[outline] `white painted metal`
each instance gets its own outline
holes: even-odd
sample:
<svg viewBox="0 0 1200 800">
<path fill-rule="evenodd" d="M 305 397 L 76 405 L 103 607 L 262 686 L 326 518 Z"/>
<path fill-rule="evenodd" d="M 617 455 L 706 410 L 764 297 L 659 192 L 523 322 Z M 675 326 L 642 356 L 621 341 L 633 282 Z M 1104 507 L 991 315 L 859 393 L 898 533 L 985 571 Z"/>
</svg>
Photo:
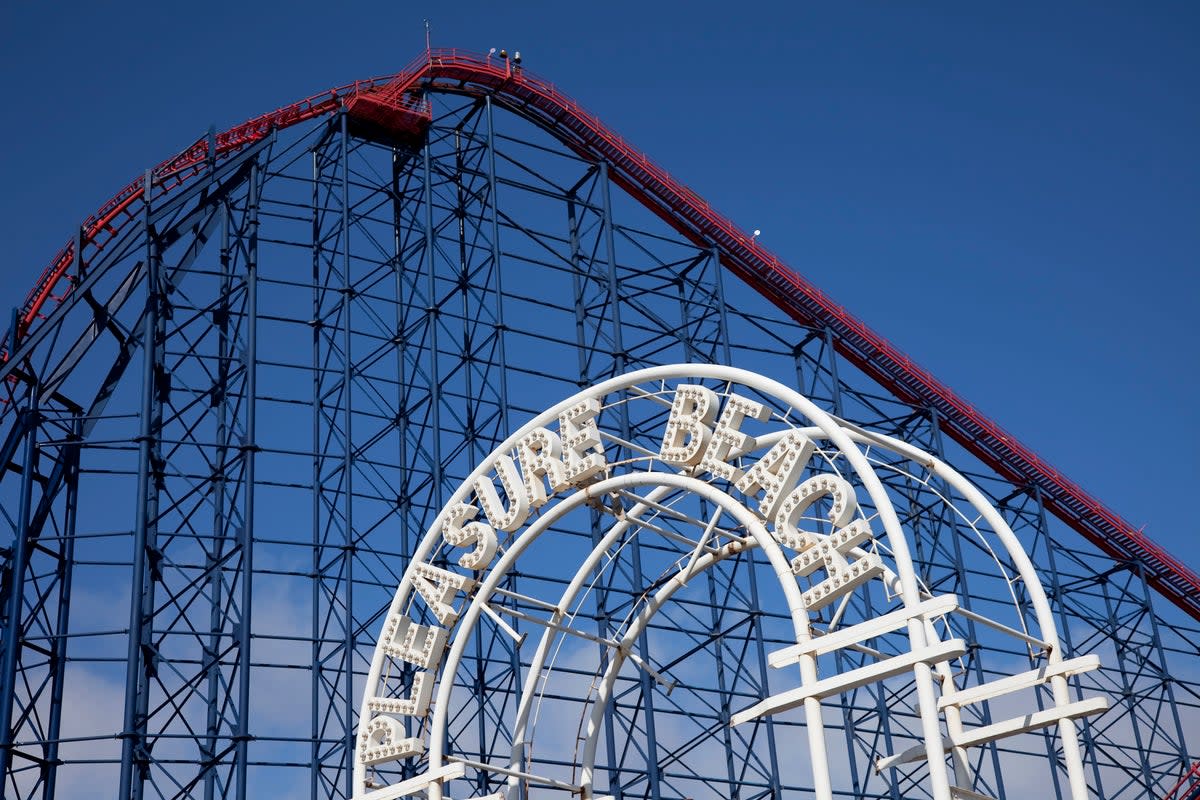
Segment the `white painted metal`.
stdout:
<svg viewBox="0 0 1200 800">
<path fill-rule="evenodd" d="M 885 449 L 920 465 L 929 475 L 938 477 L 964 498 L 986 523 L 1012 561 L 1030 597 L 1030 602 L 1039 626 L 1040 638 L 1027 637 L 1043 647 L 1049 664 L 1057 664 L 1064 658 L 1050 604 L 1033 564 L 1011 528 L 978 488 L 950 465 L 910 444 L 886 435 L 865 430 L 843 420 L 843 428 L 856 441 Z M 1068 775 L 1072 800 L 1085 800 L 1088 796 L 1077 732 L 1073 723 L 1065 718 L 1058 726 L 1063 743 L 1062 752 Z M 1061 706 L 1071 702 L 1066 675 L 1052 676 L 1051 684 L 1055 705 Z M 1006 628 L 980 615 L 972 615 L 975 619 L 998 629 Z M 767 437 L 763 437 L 763 445 L 769 444 Z"/>
<path fill-rule="evenodd" d="M 393 800 L 426 791 L 432 786 L 439 785 L 445 781 L 460 777 L 465 774 L 465 765 L 461 763 L 448 763 L 413 778 L 379 789 L 360 795 L 361 800 Z"/>
<path fill-rule="evenodd" d="M 948 750 L 953 747 L 967 748 L 1056 724 L 1064 720 L 1070 720 L 1102 712 L 1107 708 L 1107 698 L 1096 697 L 1034 712 L 1025 716 L 1013 718 L 965 732 L 961 735 L 942 740 L 942 750 Z M 881 758 L 877 761 L 876 770 L 880 771 L 901 764 L 924 760 L 926 747 L 915 747 L 898 754 Z"/>
<path fill-rule="evenodd" d="M 1046 683 L 1051 679 L 1060 675 L 1067 677 L 1097 669 L 1100 665 L 1099 657 L 1093 654 L 1053 664 L 1048 664 L 1040 668 L 986 683 L 969 689 L 945 692 L 939 701 L 939 708 L 969 705 L 1024 689 L 1030 688 Z"/>
<path fill-rule="evenodd" d="M 951 786 L 951 793 L 954 800 L 996 800 L 987 795 L 957 786 Z"/>
<path fill-rule="evenodd" d="M 823 699 L 908 672 L 918 663 L 931 664 L 960 657 L 967 652 L 966 643 L 961 639 L 950 639 L 859 668 L 840 673 L 813 683 L 772 696 L 732 716 L 730 724 L 737 725 L 765 715 L 779 713 L 796 707 L 809 698 Z"/>
<path fill-rule="evenodd" d="M 924 744 L 878 762 L 878 769 L 925 759 L 929 764 L 929 793 L 938 800 L 978 795 L 951 785 L 943 755 L 1038 727 L 1058 724 L 1074 800 L 1087 798 L 1073 719 L 1104 708 L 1102 699 L 1071 703 L 1065 678 L 1092 665 L 1094 658 L 1064 661 L 1048 602 L 1027 555 L 1003 519 L 970 482 L 941 461 L 905 443 L 838 421 L 787 386 L 732 367 L 688 364 L 647 369 L 609 380 L 558 404 L 521 427 L 479 465 L 447 503 L 420 544 L 389 608 L 389 618 L 403 613 L 416 588 L 428 599 L 436 589 L 447 599 L 456 591 L 467 592 L 471 602 L 461 612 L 445 604 L 438 615 L 453 636 L 434 676 L 453 675 L 476 623 L 484 614 L 518 640 L 522 639 L 487 602 L 526 549 L 562 515 L 612 494 L 650 488 L 610 528 L 578 568 L 547 621 L 529 669 L 517 711 L 510 766 L 467 765 L 508 775 L 510 786 L 534 778 L 522 769 L 538 682 L 556 636 L 571 628 L 570 609 L 587 586 L 588 577 L 632 526 L 673 538 L 692 548 L 678 574 L 659 588 L 629 621 L 593 700 L 581 757 L 582 782 L 571 789 L 590 799 L 599 724 L 620 666 L 656 611 L 695 575 L 743 549 L 758 548 L 772 565 L 795 630 L 796 644 L 772 655 L 772 666 L 799 665 L 800 687 L 766 699 L 734 718 L 735 722 L 800 706 L 804 707 L 815 797 L 826 800 L 833 796 L 825 751 L 821 698 L 911 671 L 916 687 Z M 552 440 L 537 431 L 567 413 L 586 423 L 610 394 L 630 403 L 640 397 L 671 405 L 643 385 L 704 378 L 746 388 L 778 403 L 776 420 L 804 417 L 815 425 L 757 438 L 749 452 L 765 451 L 793 430 L 831 445 L 867 493 L 895 567 L 882 577 L 899 593 L 902 609 L 819 637 L 813 628 L 791 565 L 759 515 L 731 495 L 696 477 L 697 468 L 666 472 L 653 451 L 599 430 L 594 439 L 620 442 L 641 455 L 646 471 L 611 475 L 550 502 L 524 531 L 519 520 L 503 528 L 520 532 L 494 563 L 486 564 L 497 550 L 482 528 L 469 532 L 462 505 L 499 459 L 523 441 L 536 442 L 519 453 L 534 504 L 543 504 L 541 483 L 529 484 L 532 468 L 549 469 L 548 478 L 559 468 L 546 459 Z M 874 467 L 859 445 L 881 448 L 908 459 L 958 492 L 988 525 L 1026 586 L 1039 628 L 1037 638 L 1000 625 L 1001 629 L 1046 645 L 1046 667 L 970 689 L 956 690 L 946 660 L 962 654 L 967 647 L 961 639 L 941 640 L 930 619 L 959 610 L 953 597 L 930 598 L 917 581 L 901 524 Z M 428 750 L 428 770 L 424 776 L 383 789 L 368 789 L 366 764 L 355 763 L 355 797 L 361 800 L 386 800 L 424 791 L 431 800 L 443 799 L 442 782 L 462 773 L 465 763 L 444 754 L 443 745 L 453 681 L 439 679 L 424 731 Z M 956 714 L 961 706 L 1041 682 L 1051 683 L 1055 707 L 966 732 Z M 898 629 L 907 629 L 909 652 L 839 675 L 818 678 L 816 656 L 846 647 L 869 651 L 860 643 Z M 710 520 L 686 519 L 700 530 L 697 539 L 684 538 L 640 518 L 677 490 L 691 492 L 719 510 Z M 481 583 L 417 584 L 416 573 L 441 544 L 443 533 L 452 544 L 477 544 L 464 559 L 485 572 Z M 372 717 L 369 703 L 383 675 L 386 642 L 380 641 L 367 678 L 361 717 L 364 726 Z M 747 400 L 738 412 L 762 418 L 770 412 Z M 736 537 L 716 526 L 723 516 L 749 535 Z M 739 435 L 719 431 L 716 435 L 728 449 Z M 955 757 L 956 783 L 964 783 L 963 759 Z M 931 665 L 936 664 L 943 692 L 940 700 Z M 659 682 L 669 684 L 666 678 L 635 658 Z M 587 468 L 582 455 L 571 455 L 575 469 Z M 727 465 L 710 459 L 703 466 L 728 471 Z M 587 438 L 581 427 L 572 431 L 576 442 Z M 943 714 L 948 724 L 948 739 L 939 730 Z M 521 480 L 512 469 L 502 480 Z"/>
<path fill-rule="evenodd" d="M 768 658 L 770 666 L 777 668 L 796 663 L 801 654 L 821 655 L 880 636 L 906 626 L 913 617 L 943 616 L 958 609 L 958 598 L 951 595 L 943 595 L 922 602 L 912 608 L 904 608 L 816 638 L 807 643 L 794 645 L 774 652 Z"/>
</svg>

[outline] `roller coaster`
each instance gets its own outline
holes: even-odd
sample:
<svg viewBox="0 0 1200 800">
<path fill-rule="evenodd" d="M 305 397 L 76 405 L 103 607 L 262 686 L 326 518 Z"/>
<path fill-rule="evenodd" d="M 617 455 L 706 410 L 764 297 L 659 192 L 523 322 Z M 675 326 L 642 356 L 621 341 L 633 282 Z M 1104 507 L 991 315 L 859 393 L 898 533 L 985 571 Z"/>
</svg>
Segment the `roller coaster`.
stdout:
<svg viewBox="0 0 1200 800">
<path fill-rule="evenodd" d="M 430 48 L 399 73 L 344 85 L 202 138 L 133 181 L 84 222 L 14 311 L 0 351 L 0 520 L 5 529 L 0 607 L 0 745 L 5 797 L 107 796 L 137 798 L 444 796 L 669 798 L 734 797 L 972 798 L 1065 797 L 1196 799 L 1200 796 L 1200 577 L 960 397 L 550 83 L 503 57 Z M 496 577 L 435 698 L 409 707 L 376 700 L 397 722 L 370 729 L 370 694 L 393 619 L 388 604 L 482 464 L 496 464 L 530 422 L 571 396 L 606 415 L 592 446 L 612 464 L 650 463 L 686 376 L 666 365 L 689 365 L 716 412 L 753 387 L 764 417 L 797 433 L 760 432 L 761 446 L 801 435 L 861 500 L 863 526 L 895 517 L 889 551 L 912 575 L 821 607 L 805 594 L 817 637 L 854 645 L 826 651 L 792 637 L 790 610 L 769 597 L 771 540 L 716 522 L 723 497 L 691 483 L 687 502 L 622 486 L 594 495 L 581 477 L 579 508 L 540 512 L 560 543 Z M 942 657 L 782 705 L 779 666 L 815 652 L 806 685 L 903 659 L 909 640 L 850 641 L 849 629 L 887 618 L 902 595 L 907 625 L 936 606 L 946 616 Z M 642 621 L 682 563 L 680 599 Z M 422 673 L 412 655 L 393 688 L 417 696 Z M 684 472 L 660 485 L 679 489 L 700 462 L 659 460 Z M 1023 720 L 995 688 L 1021 685 Z M 579 434 L 575 417 L 563 417 L 560 445 Z M 928 702 L 947 717 L 933 742 Z M 574 578 L 589 587 L 568 610 Z M 387 783 L 363 771 L 387 761 Z M 1054 712 L 1100 699 L 1069 719 Z M 406 751 L 403 737 L 438 735 Z M 515 533 L 494 552 L 517 552 Z M 523 731 L 537 715 L 537 746 Z"/>
</svg>

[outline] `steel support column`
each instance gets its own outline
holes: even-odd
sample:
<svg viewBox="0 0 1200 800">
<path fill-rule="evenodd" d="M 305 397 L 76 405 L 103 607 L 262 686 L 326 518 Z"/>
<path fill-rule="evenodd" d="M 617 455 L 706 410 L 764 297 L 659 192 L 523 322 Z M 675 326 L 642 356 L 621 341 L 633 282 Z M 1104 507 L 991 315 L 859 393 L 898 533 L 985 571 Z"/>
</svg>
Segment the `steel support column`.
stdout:
<svg viewBox="0 0 1200 800">
<path fill-rule="evenodd" d="M 122 753 L 119 797 L 123 800 L 141 800 L 150 754 L 146 749 L 146 718 L 149 707 L 150 684 L 156 669 L 155 646 L 153 635 L 154 604 L 158 551 L 157 545 L 158 489 L 163 467 L 159 439 L 162 422 L 162 381 L 166 377 L 162 364 L 164 320 L 168 302 L 164 291 L 159 246 L 151 226 L 151 206 L 149 200 L 145 201 L 147 302 L 143 322 L 143 359 L 141 420 L 138 447 L 136 518 L 134 530 L 132 574 L 130 584 L 130 631 L 126 661 L 125 709 L 122 730 Z M 152 178 L 148 172 L 145 178 L 144 197 L 151 197 Z"/>
<path fill-rule="evenodd" d="M 244 395 L 245 440 L 241 447 L 243 466 L 242 522 L 239 542 L 242 558 L 239 580 L 241 585 L 240 600 L 241 621 L 237 629 L 237 689 L 238 705 L 234 735 L 235 757 L 235 796 L 244 798 L 250 795 L 248 784 L 249 746 L 252 736 L 250 730 L 253 610 L 254 558 L 256 529 L 257 455 L 259 448 L 257 436 L 258 396 L 257 380 L 258 364 L 258 249 L 260 173 L 256 162 L 250 171 L 247 200 L 247 229 L 245 275 L 246 298 L 244 367 L 246 371 Z"/>
<path fill-rule="evenodd" d="M 13 707 L 17 689 L 16 685 L 17 667 L 23 642 L 22 627 L 25 584 L 31 541 L 29 526 L 36 464 L 36 433 L 38 429 L 40 412 L 36 393 L 30 396 L 30 404 L 22 411 L 10 435 L 11 447 L 0 465 L 0 469 L 7 469 L 9 459 L 19 448 L 23 450 L 19 502 L 13 547 L 10 555 L 6 554 L 7 568 L 3 576 L 6 598 L 3 657 L 0 661 L 0 762 L 6 782 L 13 768 Z"/>
</svg>

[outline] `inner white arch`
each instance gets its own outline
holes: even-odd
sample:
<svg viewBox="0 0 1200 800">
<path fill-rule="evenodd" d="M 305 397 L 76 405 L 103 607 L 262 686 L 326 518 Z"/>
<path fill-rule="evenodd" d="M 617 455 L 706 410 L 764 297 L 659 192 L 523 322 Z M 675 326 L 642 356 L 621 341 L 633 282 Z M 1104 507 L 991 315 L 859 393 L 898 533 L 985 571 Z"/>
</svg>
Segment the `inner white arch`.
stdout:
<svg viewBox="0 0 1200 800">
<path fill-rule="evenodd" d="M 832 417 L 790 388 L 744 370 L 714 365 L 680 365 L 639 371 L 607 381 L 553 406 L 512 435 L 464 481 L 423 539 L 389 609 L 389 617 L 400 613 L 413 601 L 414 569 L 446 547 L 441 534 L 449 511 L 466 500 L 477 480 L 488 475 L 494 461 L 583 401 L 616 398 L 608 407 L 639 400 L 663 402 L 660 395 L 671 392 L 668 382 L 692 379 L 725 383 L 727 396 L 741 387 L 775 403 L 769 423 L 784 426 L 755 440 L 753 448 L 737 455 L 744 460 L 760 457 L 792 431 L 829 444 L 866 492 L 894 566 L 884 577 L 899 595 L 901 627 L 906 627 L 912 661 L 906 664 L 916 688 L 923 747 L 893 756 L 893 763 L 926 760 L 930 793 L 939 800 L 952 799 L 951 773 L 946 769 L 945 752 L 951 752 L 955 784 L 968 787 L 970 733 L 963 730 L 959 703 L 974 702 L 971 695 L 960 698 L 946 658 L 918 657 L 943 645 L 927 609 L 938 605 L 922 587 L 913 568 L 906 537 L 889 495 L 861 446 L 887 449 L 943 481 L 966 500 L 983 519 L 1025 584 L 1039 631 L 1028 639 L 1044 646 L 1047 662 L 1041 682 L 1050 684 L 1056 709 L 1072 711 L 1025 728 L 1058 725 L 1073 799 L 1087 797 L 1073 717 L 1092 712 L 1070 702 L 1067 670 L 1050 607 L 1031 562 L 1008 525 L 977 488 L 949 466 L 906 443 L 856 428 Z M 796 646 L 784 659 L 799 666 L 798 701 L 780 696 L 777 708 L 804 708 L 815 797 L 833 797 L 826 758 L 819 688 L 813 621 L 805 606 L 793 567 L 761 515 L 746 503 L 699 477 L 697 468 L 678 469 L 649 457 L 636 470 L 617 474 L 617 468 L 634 469 L 634 464 L 610 465 L 601 479 L 547 505 L 490 565 L 453 629 L 447 652 L 439 655 L 435 697 L 423 727 L 427 763 L 422 777 L 383 788 L 367 784 L 367 765 L 356 759 L 355 796 L 377 800 L 423 792 L 434 800 L 441 800 L 443 781 L 453 777 L 455 760 L 443 750 L 454 682 L 443 677 L 455 675 L 476 624 L 489 613 L 488 600 L 528 548 L 558 520 L 578 508 L 621 491 L 653 487 L 645 502 L 668 492 L 686 490 L 727 514 L 746 535 L 706 551 L 700 547 L 681 571 L 645 600 L 627 626 L 592 701 L 586 739 L 580 757 L 581 781 L 574 789 L 584 798 L 591 796 L 600 721 L 622 663 L 651 618 L 690 578 L 742 549 L 760 549 L 774 571 L 794 629 Z M 471 765 L 507 776 L 511 795 L 523 780 L 531 714 L 540 678 L 557 633 L 546 627 L 528 669 L 514 724 L 512 757 L 507 765 Z M 611 527 L 579 566 L 557 605 L 558 610 L 569 609 L 607 549 L 647 507 L 636 505 Z M 359 730 L 365 730 L 377 718 L 367 705 L 380 682 L 387 658 L 381 638 L 366 682 Z M 1001 693 L 996 686 L 975 690 L 976 694 Z M 774 713 L 768 697 L 761 713 Z M 797 426 L 798 416 L 813 424 Z M 1017 732 L 998 730 L 995 738 Z"/>
<path fill-rule="evenodd" d="M 687 476 L 667 473 L 639 473 L 603 480 L 573 495 L 539 518 L 498 562 L 478 590 L 462 620 L 463 630 L 469 630 L 477 621 L 492 593 L 527 548 L 563 515 L 583 504 L 617 489 L 651 486 L 686 490 L 706 500 L 729 515 L 748 531 L 754 545 L 762 549 L 774 569 L 790 615 L 797 640 L 807 640 L 811 635 L 800 591 L 786 557 L 758 518 L 729 495 L 702 481 Z M 592 708 L 601 710 L 614 677 L 628 651 L 628 646 L 641 632 L 646 622 L 684 582 L 672 581 L 643 606 L 622 640 L 622 647 L 615 651 L 599 700 Z M 553 637 L 553 630 L 546 630 L 538 651 L 542 658 L 531 665 L 517 719 L 512 770 L 523 769 L 523 734 L 526 729 L 531 699 L 536 696 L 535 685 Z M 560 608 L 570 607 L 588 575 L 607 549 L 625 533 L 629 523 L 623 520 L 612 527 L 577 572 L 560 602 Z M 583 762 L 585 795 L 591 789 L 591 771 L 594 764 L 597 724 L 590 724 Z M 435 716 L 431 733 L 430 762 L 442 757 L 445 718 Z M 444 669 L 451 675 L 459 663 L 468 638 L 459 635 L 451 646 Z M 736 544 L 723 547 L 724 553 L 701 556 L 693 567 L 698 570 L 707 569 L 717 558 L 737 553 Z M 441 707 L 449 707 L 452 683 L 442 682 L 435 702 Z M 814 700 L 812 706 L 818 716 L 812 730 L 820 731 L 819 702 Z M 810 736 L 810 747 L 815 745 L 824 758 L 824 740 L 813 742 Z M 645 506 L 626 511 L 628 517 L 640 516 Z"/>
</svg>

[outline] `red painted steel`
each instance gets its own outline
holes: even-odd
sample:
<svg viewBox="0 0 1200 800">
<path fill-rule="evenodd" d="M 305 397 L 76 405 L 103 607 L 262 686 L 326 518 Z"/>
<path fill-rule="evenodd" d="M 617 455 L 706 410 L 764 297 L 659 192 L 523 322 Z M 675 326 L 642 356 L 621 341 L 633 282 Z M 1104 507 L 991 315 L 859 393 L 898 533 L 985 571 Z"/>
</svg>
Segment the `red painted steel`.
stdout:
<svg viewBox="0 0 1200 800">
<path fill-rule="evenodd" d="M 1151 586 L 1192 617 L 1200 621 L 1200 577 L 1015 439 L 772 254 L 553 85 L 504 60 L 453 49 L 430 50 L 398 74 L 339 87 L 256 118 L 217 136 L 214 160 L 225 157 L 279 129 L 335 111 L 359 96 L 373 101 L 362 105 L 375 111 L 384 103 L 410 115 L 419 102 L 404 99 L 432 85 L 439 91 L 492 96 L 497 103 L 540 124 L 581 155 L 612 164 L 612 179 L 684 236 L 702 247 L 717 246 L 723 264 L 798 322 L 832 330 L 837 351 L 904 401 L 935 410 L 944 432 L 1008 480 L 1039 493 L 1046 508 L 1112 558 L 1142 562 Z M 35 285 L 22 310 L 18 331 L 25 333 L 70 291 L 74 281 L 69 272 L 74 261 L 72 244 L 60 252 Z M 126 187 L 83 224 L 83 247 L 100 251 L 134 215 L 131 208 L 144 192 L 144 181 L 139 179 Z M 159 195 L 168 192 L 202 172 L 210 159 L 208 140 L 203 138 L 179 155 L 154 168 L 152 186 Z"/>
<path fill-rule="evenodd" d="M 1164 796 L 1163 800 L 1189 800 L 1200 795 L 1200 761 L 1193 764 L 1191 768 L 1169 792 Z"/>
</svg>

